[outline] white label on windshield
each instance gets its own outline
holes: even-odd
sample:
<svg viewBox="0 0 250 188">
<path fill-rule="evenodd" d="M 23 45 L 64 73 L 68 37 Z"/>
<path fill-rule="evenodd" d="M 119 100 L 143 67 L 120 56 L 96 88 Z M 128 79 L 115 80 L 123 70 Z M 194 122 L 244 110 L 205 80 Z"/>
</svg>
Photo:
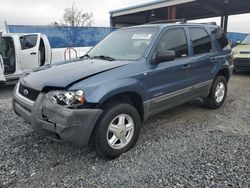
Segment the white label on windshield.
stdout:
<svg viewBox="0 0 250 188">
<path fill-rule="evenodd" d="M 133 39 L 146 39 L 147 40 L 151 38 L 152 34 L 134 34 L 132 38 Z"/>
</svg>

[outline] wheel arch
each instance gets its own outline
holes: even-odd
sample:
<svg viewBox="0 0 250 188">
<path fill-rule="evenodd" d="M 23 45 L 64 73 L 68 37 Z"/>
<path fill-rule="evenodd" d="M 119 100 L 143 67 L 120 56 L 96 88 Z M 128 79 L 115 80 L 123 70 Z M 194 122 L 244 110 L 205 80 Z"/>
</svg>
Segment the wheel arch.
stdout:
<svg viewBox="0 0 250 188">
<path fill-rule="evenodd" d="M 229 81 L 230 77 L 230 72 L 227 68 L 223 68 L 219 70 L 215 75 L 214 79 L 215 79 L 219 76 L 224 76 L 226 78 L 227 82 Z"/>
<path fill-rule="evenodd" d="M 144 115 L 143 100 L 142 96 L 137 92 L 133 91 L 125 91 L 123 92 L 117 93 L 112 95 L 108 98 L 100 103 L 100 106 L 101 108 L 108 103 L 113 102 L 125 102 L 130 104 L 135 107 L 138 112 L 140 116 L 142 122 L 144 119 Z"/>
</svg>

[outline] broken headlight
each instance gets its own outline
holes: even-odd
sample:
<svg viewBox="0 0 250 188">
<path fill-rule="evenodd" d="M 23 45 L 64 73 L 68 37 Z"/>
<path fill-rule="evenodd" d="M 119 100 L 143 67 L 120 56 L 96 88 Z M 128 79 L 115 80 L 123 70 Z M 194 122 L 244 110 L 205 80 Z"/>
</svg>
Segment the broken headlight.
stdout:
<svg viewBox="0 0 250 188">
<path fill-rule="evenodd" d="M 82 90 L 78 90 L 76 91 L 58 91 L 52 92 L 48 94 L 50 100 L 55 103 L 61 105 L 65 106 L 66 107 L 75 107 L 80 106 L 84 104 L 85 100 L 84 92 Z"/>
</svg>

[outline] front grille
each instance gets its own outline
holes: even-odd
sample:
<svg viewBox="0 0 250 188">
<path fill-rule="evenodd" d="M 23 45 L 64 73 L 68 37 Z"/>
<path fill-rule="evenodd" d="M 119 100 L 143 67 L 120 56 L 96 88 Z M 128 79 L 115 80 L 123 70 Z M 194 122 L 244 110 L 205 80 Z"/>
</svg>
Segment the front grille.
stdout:
<svg viewBox="0 0 250 188">
<path fill-rule="evenodd" d="M 246 63 L 250 62 L 250 59 L 242 58 L 238 58 L 234 59 L 234 62 L 241 63 Z"/>
<path fill-rule="evenodd" d="M 250 54 L 250 51 L 240 51 L 240 54 Z"/>
<path fill-rule="evenodd" d="M 21 84 L 19 86 L 19 91 L 18 91 L 20 95 L 24 96 L 24 97 L 29 99 L 30 100 L 35 101 L 37 98 L 40 92 L 40 91 L 27 87 Z"/>
</svg>

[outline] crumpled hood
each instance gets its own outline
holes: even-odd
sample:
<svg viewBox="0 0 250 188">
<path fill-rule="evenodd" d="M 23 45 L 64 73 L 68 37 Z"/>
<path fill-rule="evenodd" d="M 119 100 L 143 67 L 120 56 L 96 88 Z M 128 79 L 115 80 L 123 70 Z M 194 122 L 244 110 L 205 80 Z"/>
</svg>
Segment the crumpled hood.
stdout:
<svg viewBox="0 0 250 188">
<path fill-rule="evenodd" d="M 108 61 L 95 59 L 79 60 L 74 61 L 68 61 L 68 62 L 45 66 L 28 73 L 21 78 L 20 82 L 27 86 L 40 91 L 45 87 L 49 87 L 64 88 L 73 83 L 102 72 L 110 70 L 127 64 L 132 62 L 126 61 Z"/>
</svg>

